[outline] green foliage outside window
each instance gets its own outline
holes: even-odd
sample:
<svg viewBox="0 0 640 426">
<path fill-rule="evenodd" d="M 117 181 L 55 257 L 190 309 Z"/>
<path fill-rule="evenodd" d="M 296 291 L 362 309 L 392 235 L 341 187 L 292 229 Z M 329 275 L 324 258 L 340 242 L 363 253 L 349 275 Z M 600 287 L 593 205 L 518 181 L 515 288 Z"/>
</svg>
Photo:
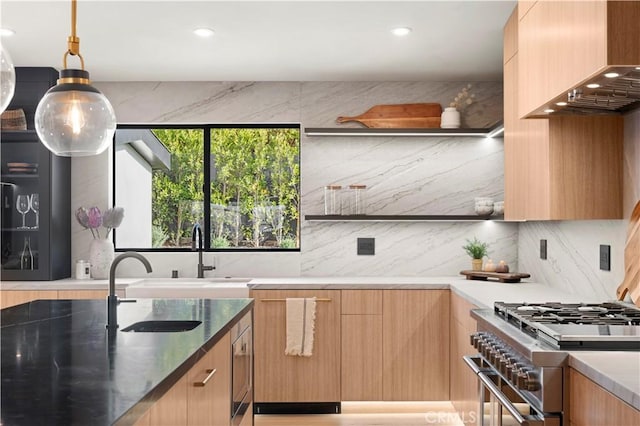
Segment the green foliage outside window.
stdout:
<svg viewBox="0 0 640 426">
<path fill-rule="evenodd" d="M 210 204 L 211 246 L 215 248 L 256 247 L 299 248 L 298 232 L 300 195 L 299 197 L 299 128 L 212 128 L 210 146 L 211 160 Z M 153 175 L 153 226 L 167 237 L 164 246 L 189 246 L 192 223 L 197 221 L 203 224 L 204 179 L 203 142 L 204 134 L 202 129 L 154 129 L 154 133 L 172 154 L 170 171 L 155 171 Z"/>
</svg>

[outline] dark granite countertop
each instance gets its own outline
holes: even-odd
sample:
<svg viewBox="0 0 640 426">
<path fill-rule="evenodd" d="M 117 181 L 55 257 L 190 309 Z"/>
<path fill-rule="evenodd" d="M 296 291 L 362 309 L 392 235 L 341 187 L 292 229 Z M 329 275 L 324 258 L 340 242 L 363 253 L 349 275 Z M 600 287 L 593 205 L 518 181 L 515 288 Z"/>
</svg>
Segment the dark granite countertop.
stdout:
<svg viewBox="0 0 640 426">
<path fill-rule="evenodd" d="M 1 385 L 0 422 L 3 426 L 22 425 L 93 425 L 132 424 L 206 353 L 253 305 L 252 299 L 138 299 L 136 303 L 123 303 L 118 306 L 118 322 L 121 328 L 112 334 L 106 331 L 106 300 L 40 300 L 9 308 L 0 311 Z M 121 332 L 123 328 L 138 321 L 163 319 L 180 320 L 199 320 L 203 323 L 191 331 L 168 333 L 145 333 Z"/>
</svg>

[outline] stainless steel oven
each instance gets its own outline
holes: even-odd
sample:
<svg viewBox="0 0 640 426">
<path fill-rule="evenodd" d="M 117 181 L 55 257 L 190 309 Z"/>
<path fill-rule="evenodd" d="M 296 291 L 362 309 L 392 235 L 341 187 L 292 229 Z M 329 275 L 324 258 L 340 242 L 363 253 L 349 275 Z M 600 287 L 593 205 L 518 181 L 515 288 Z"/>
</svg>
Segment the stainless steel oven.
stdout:
<svg viewBox="0 0 640 426">
<path fill-rule="evenodd" d="M 595 304 L 579 303 L 515 303 L 495 302 L 493 310 L 484 309 L 472 310 L 471 315 L 477 322 L 477 332 L 471 336 L 471 345 L 478 351 L 473 357 L 465 357 L 465 361 L 478 378 L 479 399 L 478 404 L 479 413 L 488 413 L 477 416 L 479 425 L 568 425 L 569 408 L 568 399 L 568 354 L 565 349 L 610 350 L 636 350 L 640 341 L 640 309 L 620 302 L 607 302 Z"/>
<path fill-rule="evenodd" d="M 232 426 L 240 425 L 245 415 L 253 416 L 253 411 L 251 405 L 253 398 L 253 391 L 252 387 L 253 381 L 253 334 L 251 323 L 251 315 L 249 314 L 239 322 L 232 336 L 236 339 L 232 343 Z"/>
<path fill-rule="evenodd" d="M 530 401 L 522 391 L 509 379 L 490 364 L 480 355 L 464 357 L 464 361 L 472 370 L 478 378 L 478 406 L 477 425 L 482 426 L 510 426 L 514 425 L 523 426 L 560 426 L 562 421 L 561 413 L 546 413 L 537 407 L 537 403 Z"/>
</svg>

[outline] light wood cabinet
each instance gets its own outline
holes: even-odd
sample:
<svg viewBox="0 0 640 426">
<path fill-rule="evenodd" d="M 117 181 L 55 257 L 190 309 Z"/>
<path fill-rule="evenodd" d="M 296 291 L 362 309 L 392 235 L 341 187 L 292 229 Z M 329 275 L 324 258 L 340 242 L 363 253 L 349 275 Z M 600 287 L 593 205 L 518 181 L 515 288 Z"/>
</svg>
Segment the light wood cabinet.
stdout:
<svg viewBox="0 0 640 426">
<path fill-rule="evenodd" d="M 383 399 L 383 364 L 382 360 L 383 344 L 382 314 L 383 296 L 382 290 L 343 290 L 342 294 L 341 357 L 341 400 L 346 401 L 375 401 Z"/>
<path fill-rule="evenodd" d="M 604 389 L 580 373 L 571 368 L 569 371 L 570 382 L 569 386 L 570 392 L 570 426 L 608 426 L 612 425 L 621 426 L 636 426 L 640 424 L 640 411 L 629 405 Z"/>
<path fill-rule="evenodd" d="M 58 291 L 56 290 L 37 291 L 17 290 L 2 290 L 0 293 L 0 309 L 2 309 L 28 302 L 33 300 L 44 299 L 50 300 L 58 298 Z"/>
<path fill-rule="evenodd" d="M 592 1 L 555 1 L 519 2 L 522 10 L 520 14 L 518 43 L 520 76 L 519 87 L 520 96 L 518 105 L 519 117 L 530 116 L 554 98 L 588 81 L 613 65 L 636 65 L 640 63 L 640 1 L 616 1 L 594 0 Z"/>
<path fill-rule="evenodd" d="M 164 426 L 187 425 L 187 377 L 183 376 L 180 380 L 169 389 L 149 410 L 149 423 L 154 426 Z M 145 417 L 140 418 L 144 421 Z"/>
<path fill-rule="evenodd" d="M 449 399 L 449 290 L 383 290 L 383 400 L 413 400 L 432 401 Z"/>
<path fill-rule="evenodd" d="M 255 387 L 254 399 L 255 403 L 286 402 L 340 402 L 340 360 L 341 342 L 340 338 L 341 312 L 341 290 L 251 290 L 250 297 L 255 298 L 254 319 Z M 306 298 L 315 297 L 331 301 L 317 301 L 316 311 L 313 355 L 309 357 L 289 356 L 285 355 L 286 339 L 286 298 Z M 270 299 L 275 301 L 267 301 L 263 299 Z"/>
<path fill-rule="evenodd" d="M 518 100 L 523 96 L 521 81 L 526 78 L 522 72 L 523 63 L 518 59 L 522 54 L 522 45 L 504 65 L 504 116 L 505 130 L 504 141 L 505 163 L 505 220 L 570 220 L 593 219 L 622 219 L 622 174 L 623 118 L 618 116 L 560 116 L 547 119 L 520 119 L 517 113 Z M 513 33 L 521 37 L 515 10 L 505 28 L 504 44 L 505 52 L 513 43 Z"/>
<path fill-rule="evenodd" d="M 187 375 L 187 425 L 192 426 L 218 426 L 229 425 L 231 414 L 231 342 L 230 335 L 228 332 L 195 366 L 191 368 Z"/>
<path fill-rule="evenodd" d="M 450 346 L 451 350 L 450 371 L 450 399 L 465 424 L 476 424 L 476 415 L 478 407 L 478 393 L 477 378 L 464 362 L 462 358 L 467 355 L 473 355 L 476 351 L 470 344 L 470 335 L 476 331 L 476 322 L 470 315 L 470 310 L 478 308 L 452 292 L 451 299 Z"/>
<path fill-rule="evenodd" d="M 232 402 L 231 389 L 231 332 L 225 334 L 195 365 L 136 421 L 135 426 L 173 426 L 177 425 L 200 426 L 229 426 L 231 421 L 231 406 Z M 242 425 L 253 425 L 252 404 L 242 420 Z"/>
</svg>

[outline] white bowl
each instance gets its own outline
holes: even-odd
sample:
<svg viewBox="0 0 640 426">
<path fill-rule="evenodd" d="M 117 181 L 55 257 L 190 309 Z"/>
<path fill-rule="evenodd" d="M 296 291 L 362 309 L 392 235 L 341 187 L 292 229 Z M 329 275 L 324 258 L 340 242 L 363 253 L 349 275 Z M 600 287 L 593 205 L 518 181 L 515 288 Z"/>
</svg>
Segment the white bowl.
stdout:
<svg viewBox="0 0 640 426">
<path fill-rule="evenodd" d="M 488 215 L 492 214 L 494 210 L 493 205 L 476 205 L 475 208 L 475 213 L 478 215 Z"/>
</svg>

